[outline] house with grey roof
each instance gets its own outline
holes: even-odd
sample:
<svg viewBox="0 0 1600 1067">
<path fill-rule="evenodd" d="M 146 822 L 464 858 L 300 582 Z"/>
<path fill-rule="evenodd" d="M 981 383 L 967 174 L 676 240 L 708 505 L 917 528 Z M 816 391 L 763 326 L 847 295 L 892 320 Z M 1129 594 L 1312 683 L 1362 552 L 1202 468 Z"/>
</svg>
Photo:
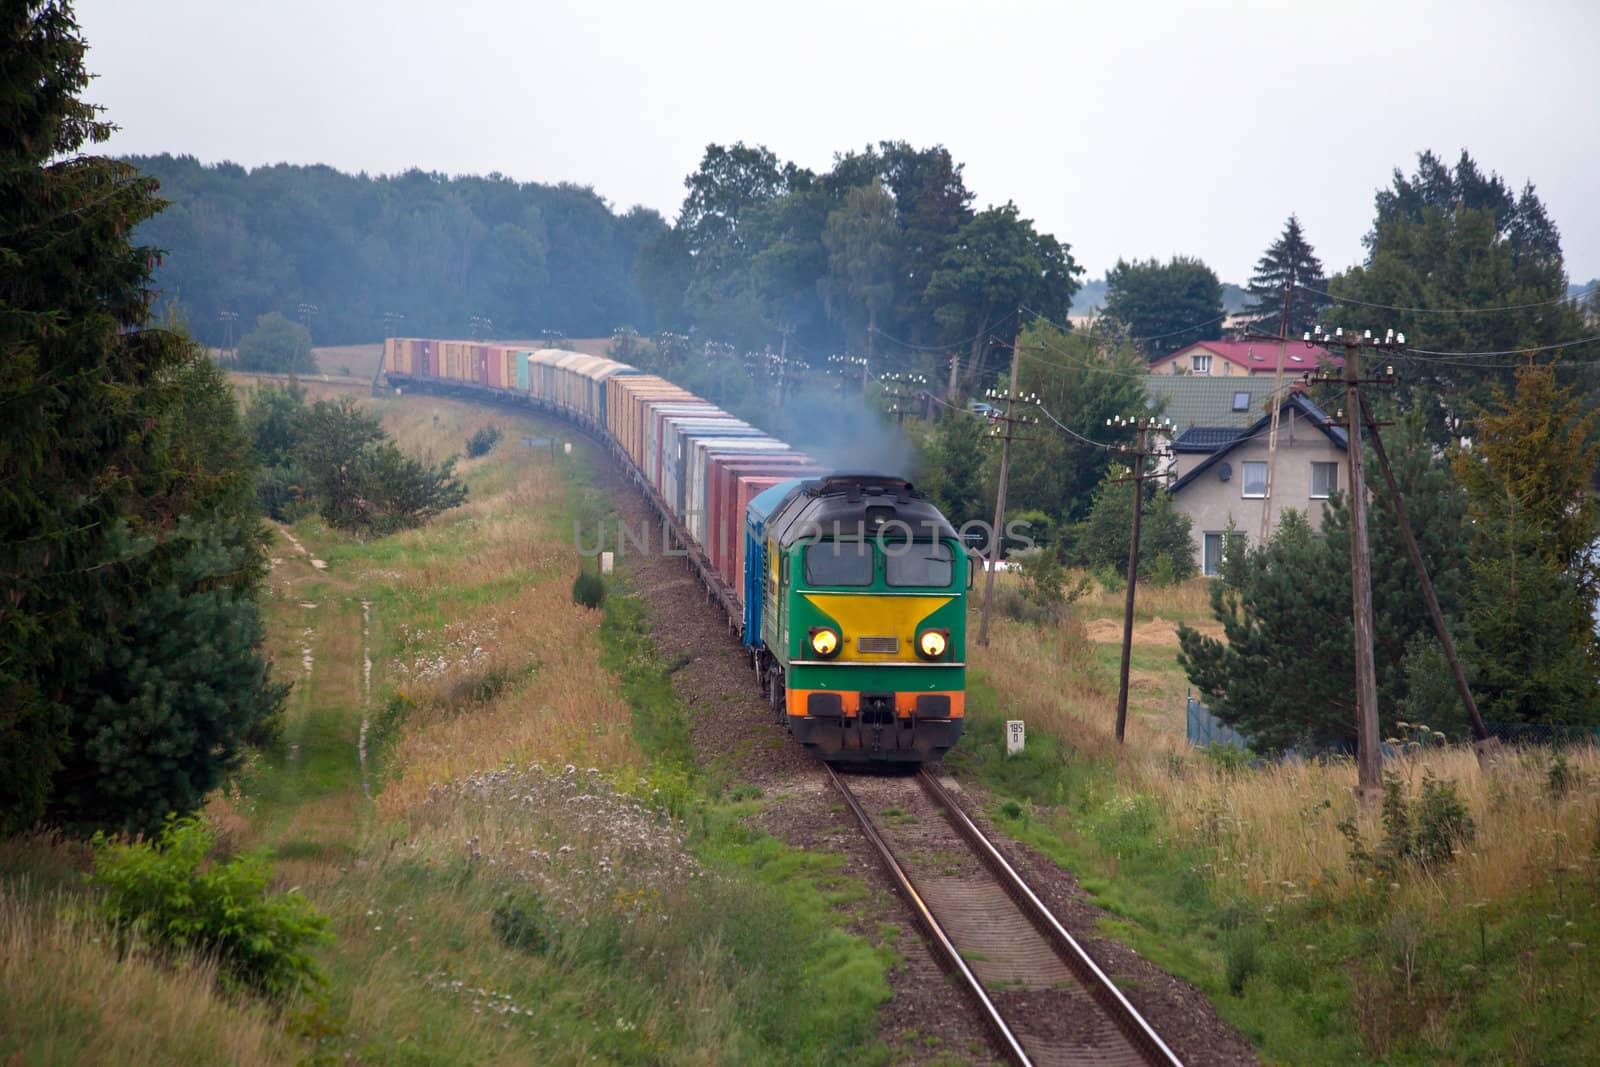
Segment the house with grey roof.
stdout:
<svg viewBox="0 0 1600 1067">
<path fill-rule="evenodd" d="M 1275 527 L 1285 509 L 1292 508 L 1306 513 L 1313 524 L 1319 523 L 1330 495 L 1341 488 L 1347 433 L 1301 392 L 1291 392 L 1281 400 L 1276 450 L 1269 451 L 1272 412 L 1269 388 L 1263 401 L 1265 410 L 1252 406 L 1252 416 L 1247 422 L 1240 411 L 1197 413 L 1194 417 L 1221 425 L 1179 424 L 1171 443 L 1173 479 L 1168 490 L 1178 510 L 1190 517 L 1197 556 L 1204 574 L 1218 574 L 1225 535 L 1230 523 L 1253 543 L 1260 539 L 1264 515 Z M 1218 381 L 1222 385 L 1245 384 L 1241 379 Z"/>
</svg>

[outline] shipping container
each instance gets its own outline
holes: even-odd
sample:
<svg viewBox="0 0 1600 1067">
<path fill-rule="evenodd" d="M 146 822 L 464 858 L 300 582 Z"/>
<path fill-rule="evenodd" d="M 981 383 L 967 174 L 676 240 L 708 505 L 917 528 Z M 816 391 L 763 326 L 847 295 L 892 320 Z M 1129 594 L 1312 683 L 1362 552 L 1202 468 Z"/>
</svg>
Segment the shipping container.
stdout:
<svg viewBox="0 0 1600 1067">
<path fill-rule="evenodd" d="M 501 389 L 506 387 L 504 349 L 498 345 L 488 345 L 486 352 L 486 383 L 490 388 Z"/>
<path fill-rule="evenodd" d="M 659 488 L 670 509 L 680 519 L 684 518 L 684 495 L 688 470 L 687 435 L 706 435 L 755 436 L 761 432 L 715 407 L 703 412 L 668 416 L 660 419 L 656 445 L 660 475 Z"/>
<path fill-rule="evenodd" d="M 738 497 L 738 485 L 741 478 L 758 477 L 795 477 L 819 473 L 822 468 L 807 454 L 791 451 L 770 453 L 739 452 L 713 455 L 708 467 L 709 485 L 707 491 L 705 548 L 709 557 L 725 581 L 738 593 L 736 564 L 744 523 L 743 506 Z"/>
<path fill-rule="evenodd" d="M 805 482 L 801 479 L 785 479 L 757 492 L 746 504 L 743 560 L 741 564 L 742 586 L 744 593 L 742 639 L 748 648 L 758 648 L 761 639 L 763 602 L 762 583 L 766 578 L 767 570 L 765 555 L 766 523 Z"/>
<path fill-rule="evenodd" d="M 668 390 L 644 390 L 632 399 L 633 412 L 631 418 L 630 432 L 632 443 L 637 449 L 637 463 L 647 482 L 653 486 L 659 484 L 660 456 L 657 447 L 660 417 L 669 410 L 685 413 L 691 412 L 702 413 L 714 410 L 708 403 L 686 391 L 674 389 Z"/>
<path fill-rule="evenodd" d="M 678 442 L 673 433 L 675 420 L 708 419 L 720 424 L 743 424 L 718 408 L 697 398 L 691 402 L 682 402 L 676 398 L 648 403 L 646 410 L 646 462 L 644 467 L 647 481 L 654 487 L 661 489 L 678 466 Z"/>
<path fill-rule="evenodd" d="M 724 454 L 767 452 L 777 454 L 793 452 L 787 444 L 762 433 L 757 436 L 709 434 L 694 437 L 688 444 L 687 472 L 682 490 L 685 522 L 696 542 L 704 546 L 707 542 L 710 476 L 710 461 L 714 456 Z"/>
<path fill-rule="evenodd" d="M 614 377 L 607 382 L 610 395 L 610 430 L 612 438 L 643 472 L 643 436 L 639 429 L 642 405 L 649 398 L 655 396 L 670 396 L 698 400 L 692 394 L 655 375 L 642 374 L 628 377 Z"/>
</svg>

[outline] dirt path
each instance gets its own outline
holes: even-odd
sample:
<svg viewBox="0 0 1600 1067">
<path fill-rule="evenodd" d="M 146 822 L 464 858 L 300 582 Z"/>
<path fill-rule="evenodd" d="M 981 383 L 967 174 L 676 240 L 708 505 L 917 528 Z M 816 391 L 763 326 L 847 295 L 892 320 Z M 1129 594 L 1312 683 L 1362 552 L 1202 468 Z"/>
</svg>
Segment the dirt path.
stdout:
<svg viewBox="0 0 1600 1067">
<path fill-rule="evenodd" d="M 293 643 L 278 652 L 298 658 L 301 668 L 286 708 L 283 751 L 259 771 L 254 835 L 277 852 L 280 877 L 297 884 L 329 873 L 325 858 L 353 855 L 360 826 L 370 810 L 363 745 L 370 688 L 370 603 L 357 599 L 355 586 L 330 570 L 288 528 L 273 525 L 283 540 L 275 545 L 269 584 L 274 608 L 296 622 L 277 631 Z"/>
</svg>

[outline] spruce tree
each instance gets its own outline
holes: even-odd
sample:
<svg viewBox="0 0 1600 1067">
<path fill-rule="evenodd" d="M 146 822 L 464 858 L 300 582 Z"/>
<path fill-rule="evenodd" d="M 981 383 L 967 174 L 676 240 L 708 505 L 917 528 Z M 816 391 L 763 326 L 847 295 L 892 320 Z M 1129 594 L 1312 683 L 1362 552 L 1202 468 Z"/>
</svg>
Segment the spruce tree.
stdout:
<svg viewBox="0 0 1600 1067">
<path fill-rule="evenodd" d="M 86 47 L 67 3 L 8 4 L 0 26 L 0 99 L 0 229 L 0 474 L 0 606 L 0 830 L 29 825 L 41 814 L 68 738 L 67 691 L 83 669 L 73 656 L 86 645 L 85 616 L 120 614 L 130 606 L 120 530 L 148 489 L 149 440 L 140 432 L 152 416 L 150 384 L 174 359 L 166 338 L 142 331 L 150 299 L 148 284 L 154 252 L 131 244 L 129 231 L 161 208 L 154 184 L 120 161 L 78 154 L 85 145 L 105 141 L 113 128 L 77 95 L 89 82 L 82 63 Z"/>
<path fill-rule="evenodd" d="M 1292 339 L 1300 337 L 1318 323 L 1320 313 L 1333 302 L 1326 294 L 1327 282 L 1321 263 L 1305 238 L 1296 216 L 1291 214 L 1280 237 L 1268 248 L 1256 266 L 1255 273 L 1247 286 L 1248 299 L 1242 312 L 1247 319 L 1247 328 L 1252 332 L 1278 334 L 1284 323 L 1284 291 L 1289 288 L 1289 303 L 1286 335 Z"/>
<path fill-rule="evenodd" d="M 163 208 L 155 183 L 124 162 L 80 153 L 113 130 L 78 94 L 86 86 L 85 45 L 67 2 L 28 0 L 0 16 L 0 265 L 0 555 L 0 832 L 28 827 L 44 816 L 72 828 L 148 828 L 170 810 L 192 808 L 237 757 L 241 736 L 264 734 L 284 694 L 266 681 L 254 599 L 265 565 L 260 533 L 249 507 L 253 469 L 230 389 L 198 348 L 175 328 L 150 328 L 151 276 L 159 254 L 130 240 L 133 229 Z"/>
</svg>

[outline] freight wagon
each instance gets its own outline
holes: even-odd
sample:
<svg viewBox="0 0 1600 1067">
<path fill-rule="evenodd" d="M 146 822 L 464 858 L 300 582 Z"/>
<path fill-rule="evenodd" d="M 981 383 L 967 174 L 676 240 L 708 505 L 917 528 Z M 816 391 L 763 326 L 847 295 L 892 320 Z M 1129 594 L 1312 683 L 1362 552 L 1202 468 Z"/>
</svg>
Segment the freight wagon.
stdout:
<svg viewBox="0 0 1600 1067">
<path fill-rule="evenodd" d="M 775 715 L 806 748 L 828 760 L 914 762 L 937 758 L 958 741 L 964 722 L 966 593 L 971 584 L 971 564 L 949 523 L 907 480 L 884 475 L 831 473 L 810 457 L 667 380 L 605 357 L 566 351 L 447 340 L 391 338 L 385 344 L 384 372 L 392 385 L 530 405 L 569 420 L 604 443 L 651 504 L 743 644 Z"/>
</svg>

